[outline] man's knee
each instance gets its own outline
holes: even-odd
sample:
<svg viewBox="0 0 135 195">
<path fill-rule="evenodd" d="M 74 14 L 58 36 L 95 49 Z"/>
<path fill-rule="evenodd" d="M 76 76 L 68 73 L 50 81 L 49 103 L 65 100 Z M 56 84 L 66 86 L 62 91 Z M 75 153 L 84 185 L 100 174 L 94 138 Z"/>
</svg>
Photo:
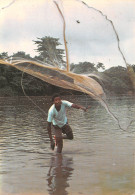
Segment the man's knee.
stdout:
<svg viewBox="0 0 135 195">
<path fill-rule="evenodd" d="M 72 140 L 73 138 L 73 133 L 71 128 L 67 123 L 62 130 L 64 131 L 62 132 L 65 132 L 67 136 L 68 139 Z"/>
<path fill-rule="evenodd" d="M 68 139 L 72 140 L 73 138 L 73 133 L 71 132 L 67 134 Z"/>
</svg>

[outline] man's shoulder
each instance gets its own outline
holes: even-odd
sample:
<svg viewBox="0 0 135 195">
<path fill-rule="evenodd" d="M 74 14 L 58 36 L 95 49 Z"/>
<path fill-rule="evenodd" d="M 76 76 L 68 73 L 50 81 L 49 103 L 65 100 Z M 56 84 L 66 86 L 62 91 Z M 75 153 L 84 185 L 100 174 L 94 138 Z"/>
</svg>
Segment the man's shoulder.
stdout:
<svg viewBox="0 0 135 195">
<path fill-rule="evenodd" d="M 49 108 L 48 112 L 50 113 L 54 111 L 54 104 Z"/>
<path fill-rule="evenodd" d="M 62 104 L 69 107 L 74 103 L 72 103 L 66 100 L 62 100 Z"/>
<path fill-rule="evenodd" d="M 62 103 L 69 103 L 69 101 L 67 100 L 62 100 L 61 99 Z"/>
<path fill-rule="evenodd" d="M 69 101 L 65 100 L 63 100 L 61 101 L 63 105 L 65 105 L 69 103 Z"/>
</svg>

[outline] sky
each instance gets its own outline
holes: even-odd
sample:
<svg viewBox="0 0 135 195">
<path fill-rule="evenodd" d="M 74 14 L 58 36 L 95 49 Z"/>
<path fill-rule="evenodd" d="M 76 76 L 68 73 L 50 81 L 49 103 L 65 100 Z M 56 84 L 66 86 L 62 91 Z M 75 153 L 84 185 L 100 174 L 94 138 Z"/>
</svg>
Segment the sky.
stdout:
<svg viewBox="0 0 135 195">
<path fill-rule="evenodd" d="M 83 2 L 79 0 L 56 0 L 65 18 L 66 26 L 66 38 L 68 49 L 70 63 L 77 63 L 87 61 L 97 64 L 98 62 L 102 62 L 106 68 L 110 68 L 112 66 L 118 66 L 118 65 L 126 67 L 125 63 L 118 48 L 118 41 L 116 35 L 118 36 L 120 49 L 128 64 L 135 64 L 135 23 L 135 0 L 83 0 Z M 63 35 L 63 20 L 53 0 L 0 0 L 0 53 L 6 52 L 10 55 L 19 51 L 23 51 L 29 54 L 33 57 L 38 54 L 36 50 L 37 48 L 33 41 L 46 36 L 50 36 L 55 38 L 59 38 L 61 44 L 61 48 L 64 48 Z M 115 27 L 116 32 L 113 31 Z"/>
</svg>

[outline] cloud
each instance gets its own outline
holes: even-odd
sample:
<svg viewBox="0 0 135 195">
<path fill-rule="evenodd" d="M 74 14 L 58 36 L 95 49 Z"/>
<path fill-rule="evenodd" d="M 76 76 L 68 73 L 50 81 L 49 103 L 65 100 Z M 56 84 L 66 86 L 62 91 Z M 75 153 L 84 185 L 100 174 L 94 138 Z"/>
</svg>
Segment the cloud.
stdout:
<svg viewBox="0 0 135 195">
<path fill-rule="evenodd" d="M 135 44 L 134 34 L 135 24 L 134 1 L 130 0 L 119 0 L 115 1 L 101 0 L 100 2 L 96 0 L 83 0 L 87 3 L 94 8 L 89 8 L 79 1 L 73 0 L 65 0 L 57 2 L 64 2 L 59 4 L 65 16 L 66 22 L 66 36 L 68 44 L 71 62 L 86 61 L 91 60 L 97 62 L 99 61 L 109 65 L 110 62 L 110 66 L 116 64 L 124 65 L 123 61 L 118 50 L 118 43 L 114 32 L 110 22 L 106 20 L 104 16 L 99 12 L 94 9 L 100 10 L 112 20 L 117 31 L 120 39 L 120 45 L 124 54 L 130 63 L 134 63 L 132 62 L 135 61 L 133 53 L 135 50 Z M 24 51 L 33 55 L 36 54 L 34 50 L 36 48 L 32 41 L 37 39 L 37 37 L 50 36 L 60 38 L 60 42 L 63 43 L 63 24 L 62 19 L 53 1 L 49 0 L 16 0 L 11 6 L 1 11 L 0 16 L 0 52 L 5 51 L 12 52 L 24 50 Z M 8 3 L 12 1 L 7 1 Z"/>
</svg>

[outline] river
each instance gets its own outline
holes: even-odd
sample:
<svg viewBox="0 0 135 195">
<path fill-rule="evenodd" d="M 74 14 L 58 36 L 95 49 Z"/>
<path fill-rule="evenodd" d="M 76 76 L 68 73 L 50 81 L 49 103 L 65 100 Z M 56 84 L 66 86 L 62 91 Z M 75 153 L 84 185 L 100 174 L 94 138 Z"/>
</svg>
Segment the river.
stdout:
<svg viewBox="0 0 135 195">
<path fill-rule="evenodd" d="M 85 106 L 91 105 L 91 108 L 86 112 L 78 110 L 72 108 L 67 110 L 68 121 L 74 132 L 74 140 L 64 140 L 64 146 L 62 154 L 56 154 L 56 151 L 51 151 L 46 127 L 47 111 L 51 104 L 50 97 L 33 97 L 32 100 L 36 103 L 37 107 L 30 101 L 26 97 L 0 98 L 0 183 L 0 195 L 32 195 L 104 195 L 135 195 L 135 125 L 134 121 L 127 130 L 120 129 L 117 123 L 106 111 L 100 104 L 94 101 L 90 101 L 88 97 L 82 96 L 68 96 L 63 98 Z M 120 124 L 124 129 L 129 124 L 130 120 L 134 120 L 135 116 L 135 103 L 134 98 L 124 97 L 119 98 L 113 97 L 108 100 L 109 107 L 115 116 L 119 118 Z"/>
</svg>

